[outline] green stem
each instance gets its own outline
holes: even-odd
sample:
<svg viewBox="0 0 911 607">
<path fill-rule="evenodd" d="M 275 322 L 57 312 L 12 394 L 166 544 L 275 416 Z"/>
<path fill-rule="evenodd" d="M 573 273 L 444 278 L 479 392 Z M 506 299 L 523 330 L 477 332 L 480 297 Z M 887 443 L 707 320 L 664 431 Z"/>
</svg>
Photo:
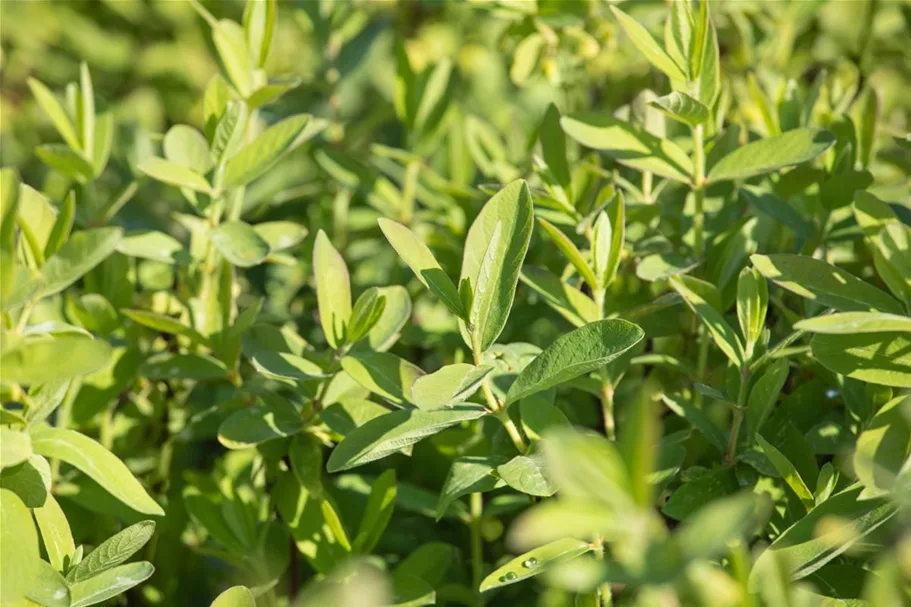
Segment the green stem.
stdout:
<svg viewBox="0 0 911 607">
<path fill-rule="evenodd" d="M 697 362 L 697 381 L 704 384 L 708 358 L 709 344 L 709 340 L 707 336 L 705 327 L 700 323 L 698 328 L 699 348 Z M 702 394 L 697 391 L 694 398 L 694 405 L 699 408 L 702 402 Z"/>
<path fill-rule="evenodd" d="M 697 125 L 693 130 L 694 152 L 693 156 L 694 164 L 693 183 L 692 185 L 695 203 L 694 216 L 694 249 L 697 257 L 702 257 L 704 245 L 704 197 L 705 175 L 704 130 L 703 125 Z"/>
<path fill-rule="evenodd" d="M 409 225 L 413 217 L 417 185 L 421 167 L 421 163 L 417 160 L 413 160 L 407 164 L 403 182 L 402 199 L 401 220 L 405 225 Z"/>
<path fill-rule="evenodd" d="M 528 448 L 524 439 L 515 424 L 509 416 L 507 409 L 498 400 L 493 392 L 487 377 L 482 382 L 481 389 L 489 408 L 497 417 L 502 423 L 514 445 L 520 454 L 526 453 Z M 473 348 L 474 364 L 480 366 L 482 363 L 482 354 L 477 343 L 475 343 Z"/>
<path fill-rule="evenodd" d="M 470 512 L 471 516 L 469 525 L 471 537 L 471 543 L 470 547 L 471 557 L 471 564 L 473 588 L 477 595 L 475 604 L 479 607 L 483 607 L 485 601 L 483 595 L 479 590 L 483 577 L 484 569 L 482 535 L 481 530 L 483 506 L 483 498 L 481 493 L 472 493 L 470 496 Z"/>
<path fill-rule="evenodd" d="M 736 453 L 737 442 L 742 425 L 746 409 L 746 404 L 748 392 L 749 379 L 751 374 L 749 366 L 745 365 L 741 367 L 740 378 L 740 386 L 738 392 L 737 407 L 734 411 L 734 414 L 728 447 L 723 457 L 724 464 L 728 465 L 732 464 Z"/>
<path fill-rule="evenodd" d="M 608 439 L 612 441 L 616 441 L 616 426 L 614 414 L 614 385 L 607 378 L 606 367 L 602 369 L 602 384 L 600 397 L 605 433 Z M 599 318 L 604 319 L 605 317 L 604 308 L 606 289 L 602 287 L 594 289 L 593 293 Z"/>
</svg>

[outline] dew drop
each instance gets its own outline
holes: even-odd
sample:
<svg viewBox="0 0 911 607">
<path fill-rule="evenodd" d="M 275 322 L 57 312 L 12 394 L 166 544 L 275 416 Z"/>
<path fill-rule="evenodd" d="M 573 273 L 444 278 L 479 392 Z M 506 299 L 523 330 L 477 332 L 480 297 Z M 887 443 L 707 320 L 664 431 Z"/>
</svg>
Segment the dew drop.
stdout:
<svg viewBox="0 0 911 607">
<path fill-rule="evenodd" d="M 514 572 L 507 572 L 504 577 L 506 581 L 509 581 L 517 579 L 518 575 Z"/>
<path fill-rule="evenodd" d="M 530 569 L 536 566 L 537 566 L 538 562 L 537 558 L 531 557 L 523 562 L 523 566 Z"/>
<path fill-rule="evenodd" d="M 500 575 L 499 580 L 501 583 L 506 581 L 506 577 L 505 576 L 501 576 Z"/>
</svg>

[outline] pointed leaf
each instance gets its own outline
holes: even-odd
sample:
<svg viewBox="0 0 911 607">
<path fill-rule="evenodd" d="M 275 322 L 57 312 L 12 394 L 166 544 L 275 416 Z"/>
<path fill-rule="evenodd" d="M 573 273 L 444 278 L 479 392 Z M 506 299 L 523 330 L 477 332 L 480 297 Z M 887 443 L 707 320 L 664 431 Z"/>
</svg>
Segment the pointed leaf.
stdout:
<svg viewBox="0 0 911 607">
<path fill-rule="evenodd" d="M 482 592 L 519 582 L 544 572 L 547 568 L 560 563 L 564 563 L 580 556 L 592 550 L 592 546 L 586 542 L 576 539 L 565 539 L 552 542 L 517 557 L 488 575 L 482 582 L 478 590 Z"/>
<path fill-rule="evenodd" d="M 224 176 L 224 184 L 226 188 L 234 188 L 251 182 L 263 174 L 305 137 L 314 135 L 316 125 L 309 114 L 303 114 L 290 117 L 270 127 L 252 142 L 239 150 L 226 164 Z"/>
<path fill-rule="evenodd" d="M 462 363 L 448 365 L 433 373 L 419 377 L 413 384 L 411 388 L 412 401 L 421 409 L 429 410 L 452 406 L 465 401 L 477 391 L 485 377 L 494 369 L 490 366 L 484 365 L 477 367 L 473 365 Z"/>
<path fill-rule="evenodd" d="M 150 562 L 139 562 L 122 565 L 109 570 L 89 579 L 72 585 L 70 589 L 71 597 L 71 607 L 85 607 L 103 602 L 136 586 L 149 578 L 154 572 L 154 568 Z"/>
<path fill-rule="evenodd" d="M 740 366 L 745 361 L 745 355 L 741 341 L 734 331 L 721 314 L 692 289 L 679 277 L 671 277 L 669 281 L 674 290 L 678 292 L 687 304 L 706 326 L 717 346 L 721 349 L 734 365 Z"/>
<path fill-rule="evenodd" d="M 709 183 L 731 180 L 741 180 L 812 160 L 830 148 L 835 142 L 835 137 L 830 131 L 814 128 L 801 128 L 750 143 L 731 152 L 716 163 L 709 172 L 707 179 Z"/>
<path fill-rule="evenodd" d="M 383 352 L 355 352 L 344 357 L 341 362 L 342 367 L 355 381 L 368 390 L 397 405 L 401 406 L 412 402 L 411 389 L 416 380 L 424 375 L 423 371 L 415 365 L 395 355 Z"/>
<path fill-rule="evenodd" d="M 149 157 L 142 161 L 136 168 L 141 172 L 159 181 L 181 188 L 185 188 L 206 194 L 210 192 L 211 186 L 203 175 L 188 167 L 157 157 Z"/>
<path fill-rule="evenodd" d="M 313 255 L 313 262 L 321 324 L 325 338 L 331 347 L 336 348 L 342 343 L 351 314 L 352 309 L 350 283 L 347 265 L 338 251 L 333 247 L 326 234 L 321 229 L 317 235 Z"/>
<path fill-rule="evenodd" d="M 241 267 L 251 267 L 262 263 L 270 253 L 270 245 L 248 224 L 241 221 L 229 221 L 220 225 L 211 235 L 212 242 L 222 255 L 233 265 Z"/>
<path fill-rule="evenodd" d="M 626 33 L 633 43 L 648 60 L 652 64 L 667 75 L 673 81 L 686 81 L 686 75 L 683 70 L 654 39 L 644 26 L 624 12 L 612 6 L 611 9 Z"/>
</svg>

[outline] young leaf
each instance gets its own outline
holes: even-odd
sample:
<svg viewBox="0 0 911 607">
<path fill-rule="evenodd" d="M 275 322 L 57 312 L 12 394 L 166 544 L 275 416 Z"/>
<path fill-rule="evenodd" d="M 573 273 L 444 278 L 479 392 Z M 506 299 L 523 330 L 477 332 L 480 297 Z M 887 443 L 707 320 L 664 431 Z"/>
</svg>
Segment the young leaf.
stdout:
<svg viewBox="0 0 911 607">
<path fill-rule="evenodd" d="M 91 438 L 72 430 L 43 426 L 32 431 L 32 443 L 34 451 L 48 458 L 60 459 L 80 470 L 100 485 L 112 495 L 128 506 L 141 513 L 159 516 L 164 516 L 164 511 L 148 494 L 122 461 Z"/>
<path fill-rule="evenodd" d="M 626 232 L 625 202 L 622 193 L 618 193 L 608 204 L 605 212 L 600 213 L 593 229 L 592 242 L 592 259 L 594 272 L 598 279 L 600 287 L 604 288 L 610 285 L 616 277 L 622 255 Z"/>
<path fill-rule="evenodd" d="M 221 593 L 211 605 L 210 607 L 256 607 L 255 599 L 250 590 L 243 586 L 234 586 Z"/>
<path fill-rule="evenodd" d="M 683 70 L 652 37 L 644 26 L 630 16 L 615 7 L 611 6 L 611 10 L 620 23 L 627 35 L 643 55 L 656 67 L 663 72 L 673 81 L 681 82 L 686 80 L 686 75 Z"/>
<path fill-rule="evenodd" d="M 331 347 L 336 348 L 343 342 L 347 325 L 350 319 L 352 306 L 351 301 L 350 281 L 347 267 L 341 255 L 332 245 L 324 231 L 320 230 L 317 235 L 314 247 L 313 262 L 321 324 L 325 338 Z"/>
<path fill-rule="evenodd" d="M 485 377 L 494 369 L 490 366 L 484 365 L 478 367 L 468 364 L 460 363 L 446 366 L 435 372 L 417 378 L 411 388 L 411 400 L 421 409 L 429 410 L 452 406 L 465 401 L 477 391 Z"/>
<path fill-rule="evenodd" d="M 0 427 L 0 459 L 0 470 L 17 465 L 28 460 L 32 453 L 31 437 L 28 433 L 4 427 Z"/>
<path fill-rule="evenodd" d="M 538 223 L 566 258 L 570 262 L 589 285 L 594 289 L 599 287 L 599 282 L 592 268 L 584 258 L 574 243 L 554 225 L 542 218 L 538 218 Z"/>
<path fill-rule="evenodd" d="M 35 148 L 35 154 L 48 166 L 60 172 L 67 177 L 82 183 L 88 182 L 94 176 L 94 169 L 92 163 L 82 152 L 76 151 L 62 144 L 45 144 Z"/>
<path fill-rule="evenodd" d="M 758 500 L 756 495 L 749 491 L 744 491 L 736 495 L 720 499 L 701 509 L 682 525 L 673 538 L 684 561 L 714 558 L 726 551 L 733 540 L 742 538 L 760 520 L 764 518 L 761 507 L 765 502 Z"/>
<path fill-rule="evenodd" d="M 488 413 L 483 407 L 463 404 L 450 408 L 428 411 L 414 409 L 394 411 L 380 417 L 371 420 L 349 433 L 335 449 L 329 459 L 327 466 L 328 472 L 335 472 L 352 468 L 377 460 L 397 452 L 406 447 L 447 428 L 461 423 L 482 417 Z"/>
<path fill-rule="evenodd" d="M 398 339 L 402 329 L 411 317 L 412 307 L 411 300 L 407 290 L 402 286 L 378 287 L 378 294 L 385 299 L 385 304 L 381 316 L 368 334 L 367 338 L 370 348 L 376 351 L 385 351 L 392 347 Z"/>
<path fill-rule="evenodd" d="M 739 366 L 745 361 L 745 355 L 742 343 L 734 331 L 721 314 L 686 284 L 682 278 L 676 276 L 669 279 L 671 285 L 681 296 L 694 313 L 700 318 L 710 333 L 715 343 L 725 354 L 733 364 Z"/>
<path fill-rule="evenodd" d="M 190 259 L 182 244 L 169 234 L 153 230 L 142 230 L 128 233 L 117 245 L 117 251 L 127 256 L 150 260 L 168 264 L 187 263 Z"/>
<path fill-rule="evenodd" d="M 678 146 L 668 139 L 658 138 L 637 125 L 628 123 L 604 114 L 586 113 L 562 118 L 561 125 L 567 134 L 584 146 L 604 152 L 618 163 L 627 165 L 637 170 L 651 172 L 656 175 L 689 184 L 693 171 L 691 158 Z"/>
<path fill-rule="evenodd" d="M 243 18 L 243 23 L 247 45 L 255 66 L 263 68 L 268 57 L 276 27 L 278 9 L 276 0 L 255 0 L 246 3 Z"/>
<path fill-rule="evenodd" d="M 911 387 L 911 336 L 904 332 L 887 332 L 882 333 L 826 334 L 816 334 L 811 341 L 811 350 L 815 359 L 829 370 L 852 378 L 876 384 L 899 387 Z"/>
<path fill-rule="evenodd" d="M 151 538 L 155 529 L 155 521 L 147 520 L 130 526 L 101 543 L 80 562 L 67 573 L 67 581 L 71 583 L 83 581 L 115 567 L 124 562 L 144 546 Z"/>
<path fill-rule="evenodd" d="M 22 599 L 32 586 L 39 574 L 40 561 L 37 535 L 30 511 L 15 494 L 8 490 L 0 488 L 0 560 L 4 564 L 0 569 L 0 601 L 4 604 L 14 604 Z"/>
<path fill-rule="evenodd" d="M 747 406 L 747 427 L 750 439 L 759 432 L 775 405 L 787 379 L 789 370 L 787 359 L 781 358 L 771 363 L 755 383 L 750 391 Z"/>
<path fill-rule="evenodd" d="M 302 242 L 308 233 L 307 229 L 303 226 L 297 223 L 289 221 L 271 221 L 259 223 L 253 226 L 254 231 L 268 244 L 271 252 L 275 252 L 293 247 Z"/>
<path fill-rule="evenodd" d="M 416 380 L 424 376 L 424 372 L 417 366 L 399 357 L 389 353 L 364 351 L 365 352 L 354 352 L 343 358 L 341 362 L 342 368 L 358 383 L 366 389 L 397 405 L 402 406 L 412 402 L 411 389 Z"/>
<path fill-rule="evenodd" d="M 549 567 L 572 560 L 592 550 L 592 546 L 586 542 L 576 539 L 567 538 L 549 543 L 517 557 L 488 575 L 481 583 L 479 590 L 483 592 L 522 581 L 546 571 Z"/>
<path fill-rule="evenodd" d="M 229 449 L 244 449 L 264 443 L 268 441 L 295 435 L 303 430 L 303 425 L 300 417 L 292 407 L 262 406 L 242 409 L 232 414 L 222 422 L 218 430 L 218 441 Z"/>
<path fill-rule="evenodd" d="M 543 157 L 548 169 L 564 192 L 567 198 L 571 200 L 571 176 L 567 158 L 565 135 L 560 125 L 560 113 L 555 104 L 551 103 L 548 107 L 542 120 L 539 132 Z"/>
<path fill-rule="evenodd" d="M 194 170 L 185 166 L 157 157 L 149 157 L 142 161 L 136 168 L 141 172 L 159 181 L 181 188 L 185 188 L 206 194 L 210 193 L 211 187 L 205 177 Z"/>
<path fill-rule="evenodd" d="M 263 174 L 296 145 L 306 138 L 313 137 L 321 128 L 308 113 L 287 118 L 276 124 L 271 126 L 251 143 L 245 146 L 226 162 L 224 177 L 224 188 L 234 188 L 248 184 Z"/>
<path fill-rule="evenodd" d="M 533 213 L 531 196 L 526 183 L 520 179 L 506 186 L 486 203 L 469 230 L 465 246 L 460 281 L 467 281 L 474 291 L 470 315 L 478 324 L 472 327 L 480 351 L 487 350 L 496 340 L 504 328 L 512 306 L 519 274 L 531 237 Z M 499 227 L 500 233 L 496 246 L 492 247 L 492 240 Z M 480 290 L 482 278 L 488 289 Z M 484 257 L 489 256 L 491 262 L 485 266 Z M 485 275 L 481 276 L 482 269 L 486 270 Z"/>
<path fill-rule="evenodd" d="M 649 105 L 657 109 L 672 119 L 692 127 L 705 123 L 710 118 L 710 110 L 700 101 L 684 93 L 676 91 L 650 102 Z"/>
<path fill-rule="evenodd" d="M 636 325 L 627 321 L 614 319 L 597 321 L 574 330 L 560 337 L 549 346 L 529 364 L 525 368 L 511 385 L 506 396 L 507 405 L 536 393 L 558 385 L 606 365 L 639 342 L 644 336 L 644 332 Z"/>
<path fill-rule="evenodd" d="M 911 332 L 911 318 L 894 314 L 874 312 L 844 312 L 842 313 L 829 314 L 799 321 L 793 326 L 796 329 L 814 333 L 833 334 L 844 334 L 898 332 Z"/>
<path fill-rule="evenodd" d="M 45 550 L 52 565 L 59 571 L 63 571 L 67 562 L 72 562 L 71 559 L 76 549 L 70 528 L 65 514 L 52 494 L 48 494 L 44 505 L 33 510 L 34 517 L 41 535 Z"/>
<path fill-rule="evenodd" d="M 175 125 L 169 129 L 164 138 L 162 146 L 165 158 L 168 162 L 188 168 L 202 176 L 208 171 L 211 165 L 210 152 L 205 138 L 198 130 L 186 125 Z"/>
<path fill-rule="evenodd" d="M 353 546 L 354 551 L 363 554 L 369 554 L 374 548 L 380 539 L 391 518 L 394 509 L 396 496 L 396 476 L 394 470 L 387 470 L 373 482 L 371 492 L 367 502 Z"/>
<path fill-rule="evenodd" d="M 526 494 L 541 497 L 548 497 L 556 493 L 556 488 L 552 483 L 545 472 L 543 458 L 539 457 L 520 456 L 513 457 L 509 462 L 499 465 L 496 469 L 497 475 L 508 485 L 514 489 Z"/>
<path fill-rule="evenodd" d="M 903 312 L 901 305 L 889 295 L 843 270 L 819 260 L 803 256 L 778 254 L 780 255 L 752 255 L 751 260 L 755 268 L 767 278 L 775 282 L 780 286 L 803 297 L 817 301 L 820 305 L 827 306 L 846 311 L 868 311 L 873 310 L 898 314 Z"/>
<path fill-rule="evenodd" d="M 6 349 L 0 356 L 0 366 L 3 370 L 2 383 L 11 382 L 30 385 L 67 380 L 75 377 L 87 375 L 104 367 L 110 359 L 112 351 L 110 345 L 104 340 L 91 338 L 81 334 L 58 335 L 52 339 L 43 338 L 27 340 L 16 347 Z"/>
<path fill-rule="evenodd" d="M 744 179 L 774 171 L 790 166 L 810 161 L 829 149 L 835 142 L 835 137 L 830 131 L 814 128 L 802 128 L 789 131 L 783 134 L 758 140 L 736 149 L 725 156 L 710 169 L 707 179 L 710 184 L 723 181 Z"/>
<path fill-rule="evenodd" d="M 270 246 L 250 225 L 241 221 L 229 221 L 220 225 L 211 234 L 212 242 L 219 251 L 232 265 L 242 267 L 251 267 L 262 263 L 270 253 Z"/>
<path fill-rule="evenodd" d="M 412 270 L 421 283 L 437 295 L 450 310 L 460 318 L 467 319 L 467 313 L 464 309 L 458 290 L 437 262 L 429 248 L 407 227 L 385 218 L 379 218 L 378 224 L 387 239 L 403 260 Z"/>
<path fill-rule="evenodd" d="M 559 280 L 560 278 L 546 270 L 533 267 L 527 267 L 522 270 L 520 277 L 523 283 L 527 285 L 544 298 L 545 302 L 553 308 L 572 324 L 577 327 L 599 320 L 601 316 L 594 301 L 587 295 L 575 287 Z"/>
<path fill-rule="evenodd" d="M 496 476 L 495 471 L 498 466 L 508 462 L 507 458 L 502 456 L 490 456 L 486 457 L 468 456 L 455 459 L 451 466 L 441 489 L 436 510 L 436 521 L 441 519 L 455 500 L 467 494 L 486 492 L 505 485 L 505 482 Z"/>
<path fill-rule="evenodd" d="M 145 561 L 123 565 L 106 571 L 84 581 L 73 584 L 70 588 L 71 600 L 70 607 L 85 607 L 103 602 L 128 590 L 148 579 L 154 572 L 154 568 L 151 563 Z"/>
<path fill-rule="evenodd" d="M 797 470 L 787 457 L 765 439 L 758 432 L 755 436 L 756 440 L 762 451 L 769 459 L 784 479 L 787 484 L 791 488 L 801 501 L 808 511 L 814 507 L 815 503 L 815 499 L 812 493 L 807 486 Z"/>
<path fill-rule="evenodd" d="M 754 268 L 744 268 L 739 275 L 737 286 L 737 314 L 740 327 L 746 348 L 746 358 L 751 358 L 755 345 L 760 339 L 765 322 L 768 306 L 768 290 L 765 278 Z"/>
<path fill-rule="evenodd" d="M 249 54 L 246 43 L 244 29 L 238 24 L 226 18 L 212 24 L 213 36 L 213 41 L 226 72 L 232 83 L 243 97 L 249 96 L 252 91 L 253 83 L 253 72 Z"/>
<path fill-rule="evenodd" d="M 38 560 L 38 573 L 26 596 L 28 600 L 26 604 L 32 605 L 36 603 L 48 607 L 69 607 L 71 603 L 70 591 L 62 575 L 51 565 L 43 560 Z"/>
<path fill-rule="evenodd" d="M 58 132 L 70 148 L 76 151 L 83 149 L 82 144 L 71 121 L 69 116 L 54 94 L 41 82 L 33 78 L 29 78 L 27 83 L 33 95 Z"/>
</svg>

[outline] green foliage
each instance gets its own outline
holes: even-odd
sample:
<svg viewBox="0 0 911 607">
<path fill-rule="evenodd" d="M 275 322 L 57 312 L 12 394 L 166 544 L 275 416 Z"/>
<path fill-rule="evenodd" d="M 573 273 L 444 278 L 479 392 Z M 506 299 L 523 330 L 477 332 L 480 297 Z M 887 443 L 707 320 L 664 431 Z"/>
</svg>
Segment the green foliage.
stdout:
<svg viewBox="0 0 911 607">
<path fill-rule="evenodd" d="M 3 3 L 0 168 L 0 606 L 208 605 L 212 607 L 571 606 L 910 605 L 911 389 L 911 101 L 911 12 L 905 2 L 489 1 L 106 0 L 90 3 L 52 1 Z"/>
</svg>

